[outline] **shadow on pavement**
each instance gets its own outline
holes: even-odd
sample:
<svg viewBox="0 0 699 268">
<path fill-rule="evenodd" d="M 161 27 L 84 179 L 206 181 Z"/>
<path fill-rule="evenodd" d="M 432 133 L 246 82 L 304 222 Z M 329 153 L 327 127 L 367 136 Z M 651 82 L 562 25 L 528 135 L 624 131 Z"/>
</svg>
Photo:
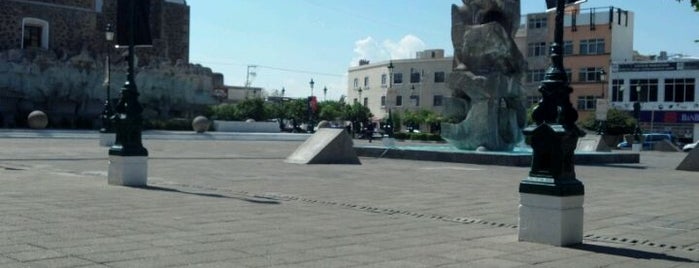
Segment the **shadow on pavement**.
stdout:
<svg viewBox="0 0 699 268">
<path fill-rule="evenodd" d="M 657 253 L 625 248 L 619 248 L 607 246 L 600 245 L 584 244 L 580 244 L 569 247 L 571 248 L 597 253 L 640 259 L 646 259 L 651 260 L 651 259 L 671 261 L 678 262 L 695 263 L 699 263 L 699 262 L 690 259 L 679 257 L 672 256 L 662 253 Z"/>
<path fill-rule="evenodd" d="M 242 197 L 221 195 L 221 194 L 204 193 L 183 191 L 178 189 L 170 188 L 155 186 L 146 186 L 142 187 L 134 187 L 137 188 L 148 190 L 169 192 L 185 194 L 200 196 L 205 197 L 219 198 L 240 200 L 253 203 L 268 204 L 279 204 L 282 203 L 278 200 L 273 198 L 258 196 L 246 196 Z"/>
</svg>

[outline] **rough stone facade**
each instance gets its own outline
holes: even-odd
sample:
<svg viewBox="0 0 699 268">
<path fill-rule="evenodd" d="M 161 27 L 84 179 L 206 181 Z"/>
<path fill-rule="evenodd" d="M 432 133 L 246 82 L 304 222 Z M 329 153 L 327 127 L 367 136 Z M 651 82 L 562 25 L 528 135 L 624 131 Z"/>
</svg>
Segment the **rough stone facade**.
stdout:
<svg viewBox="0 0 699 268">
<path fill-rule="evenodd" d="M 117 49 L 105 40 L 105 28 L 108 23 L 116 25 L 116 0 L 0 0 L 0 127 L 22 127 L 26 125 L 26 116 L 33 110 L 44 110 L 50 119 L 49 127 L 79 127 L 96 128 L 106 98 L 105 81 L 105 60 L 107 55 L 111 56 L 111 98 L 118 98 L 119 91 L 125 80 L 126 73 L 125 49 Z M 144 118 L 194 117 L 207 105 L 215 103 L 211 93 L 223 79 L 206 67 L 189 64 L 189 5 L 163 0 L 143 0 L 151 2 L 150 22 L 153 47 L 136 49 L 137 64 L 136 83 L 141 94 L 139 99 L 144 106 Z M 23 48 L 23 21 L 27 18 L 48 24 L 48 48 L 37 47 Z"/>
<path fill-rule="evenodd" d="M 41 1 L 31 0 L 2 0 L 0 4 L 0 51 L 21 48 L 22 40 L 22 24 L 23 18 L 34 18 L 46 21 L 49 27 L 49 43 L 48 50 L 54 53 L 59 57 L 69 57 L 79 54 L 84 50 L 98 54 L 104 53 L 108 46 L 104 36 L 104 31 L 108 23 L 116 25 L 116 0 L 45 0 Z M 174 63 L 178 61 L 189 62 L 189 6 L 168 2 L 164 0 L 151 0 L 151 31 L 153 38 L 153 48 L 140 50 L 139 55 L 142 65 L 154 60 L 162 60 L 166 59 Z M 99 6 L 96 2 L 102 2 Z"/>
</svg>

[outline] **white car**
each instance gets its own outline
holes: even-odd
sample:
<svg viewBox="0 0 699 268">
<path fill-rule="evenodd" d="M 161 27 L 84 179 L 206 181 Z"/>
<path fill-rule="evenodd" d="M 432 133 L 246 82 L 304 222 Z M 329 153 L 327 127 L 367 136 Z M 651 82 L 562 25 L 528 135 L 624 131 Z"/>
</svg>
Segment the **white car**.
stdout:
<svg viewBox="0 0 699 268">
<path fill-rule="evenodd" d="M 686 152 L 690 151 L 696 147 L 699 142 L 699 140 L 692 143 L 688 144 L 687 144 L 681 149 L 685 152 Z"/>
</svg>

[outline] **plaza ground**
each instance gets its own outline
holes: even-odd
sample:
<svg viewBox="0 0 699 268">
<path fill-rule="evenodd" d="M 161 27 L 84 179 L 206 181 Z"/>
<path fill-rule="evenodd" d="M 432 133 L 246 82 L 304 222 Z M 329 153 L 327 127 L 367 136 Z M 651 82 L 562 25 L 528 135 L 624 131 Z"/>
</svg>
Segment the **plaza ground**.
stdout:
<svg viewBox="0 0 699 268">
<path fill-rule="evenodd" d="M 135 188 L 106 185 L 107 148 L 99 146 L 93 134 L 55 138 L 0 136 L 0 266 L 7 267 L 357 267 L 699 267 L 699 173 L 674 170 L 687 153 L 641 152 L 641 164 L 594 166 L 576 166 L 577 176 L 586 185 L 584 244 L 572 247 L 557 247 L 517 241 L 518 184 L 527 174 L 529 168 L 373 158 L 360 158 L 362 165 L 295 165 L 283 161 L 302 141 L 286 141 L 145 139 L 144 144 L 150 153 L 148 164 L 149 187 Z"/>
</svg>

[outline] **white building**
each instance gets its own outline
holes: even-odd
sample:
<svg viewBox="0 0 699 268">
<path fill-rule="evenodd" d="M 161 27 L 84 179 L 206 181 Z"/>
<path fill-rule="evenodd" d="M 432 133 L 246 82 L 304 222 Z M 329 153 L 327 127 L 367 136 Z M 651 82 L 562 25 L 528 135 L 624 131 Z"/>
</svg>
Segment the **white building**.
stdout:
<svg viewBox="0 0 699 268">
<path fill-rule="evenodd" d="M 640 120 L 643 132 L 662 132 L 671 131 L 680 138 L 691 138 L 695 140 L 699 139 L 699 91 L 696 86 L 699 79 L 699 59 L 666 59 L 661 56 L 662 60 L 654 61 L 619 62 L 612 64 L 610 79 L 608 86 L 608 93 L 611 98 L 611 107 L 632 112 L 634 102 L 640 102 L 641 106 Z"/>
<path fill-rule="evenodd" d="M 444 57 L 444 50 L 440 49 L 418 51 L 415 59 L 399 59 L 371 64 L 363 59 L 358 67 L 349 67 L 348 74 L 347 100 L 351 102 L 358 102 L 370 109 L 375 121 L 387 117 L 389 109 L 400 112 L 406 110 L 432 110 L 439 113 L 443 112 L 445 98 L 452 96 L 447 84 L 447 79 L 452 69 L 453 57 Z M 390 64 L 393 68 L 389 69 Z"/>
</svg>

